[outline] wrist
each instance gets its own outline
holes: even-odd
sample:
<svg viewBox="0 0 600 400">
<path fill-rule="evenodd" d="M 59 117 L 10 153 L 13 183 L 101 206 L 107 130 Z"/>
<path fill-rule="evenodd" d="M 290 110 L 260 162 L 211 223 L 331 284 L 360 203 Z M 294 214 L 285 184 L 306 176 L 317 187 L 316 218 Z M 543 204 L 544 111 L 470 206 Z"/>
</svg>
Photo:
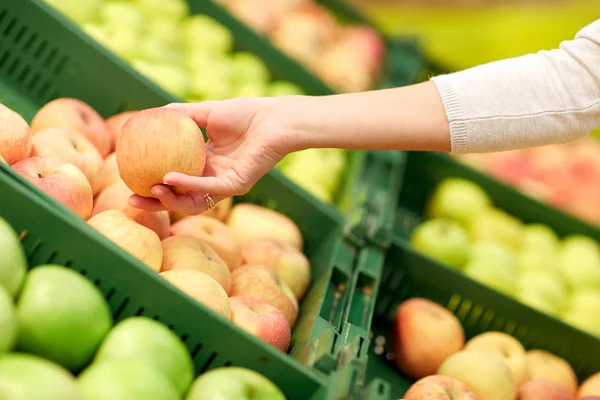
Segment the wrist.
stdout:
<svg viewBox="0 0 600 400">
<path fill-rule="evenodd" d="M 312 147 L 310 141 L 310 130 L 308 116 L 309 112 L 307 107 L 310 107 L 311 97 L 307 96 L 287 96 L 274 99 L 271 117 L 275 125 L 275 135 L 277 138 L 278 146 L 284 150 L 286 154 L 308 149 Z"/>
</svg>

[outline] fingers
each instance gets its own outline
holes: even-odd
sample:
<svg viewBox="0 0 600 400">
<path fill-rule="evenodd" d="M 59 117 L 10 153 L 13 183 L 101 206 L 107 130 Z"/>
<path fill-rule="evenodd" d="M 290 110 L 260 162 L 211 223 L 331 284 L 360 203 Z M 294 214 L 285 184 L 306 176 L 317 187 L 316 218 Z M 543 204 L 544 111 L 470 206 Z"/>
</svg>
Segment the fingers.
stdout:
<svg viewBox="0 0 600 400">
<path fill-rule="evenodd" d="M 203 193 L 208 193 L 212 195 L 219 195 L 225 197 L 229 197 L 237 194 L 226 182 L 219 178 L 215 177 L 196 177 L 180 173 L 173 172 L 165 175 L 163 179 L 163 182 L 168 185 L 175 186 L 184 190 Z"/>
<path fill-rule="evenodd" d="M 143 197 L 136 195 L 132 195 L 129 200 L 129 205 L 136 208 L 150 212 L 157 212 L 162 211 L 166 209 L 164 205 L 162 204 L 160 200 L 153 198 L 149 198 Z"/>
<path fill-rule="evenodd" d="M 195 215 L 203 212 L 208 209 L 208 203 L 204 196 L 204 194 L 199 192 L 189 192 L 185 194 L 177 194 L 175 193 L 167 187 L 162 185 L 157 185 L 152 190 L 153 193 L 166 209 L 180 212 L 191 215 Z M 215 204 L 223 199 L 225 196 L 215 195 L 210 195 Z"/>
<path fill-rule="evenodd" d="M 210 113 L 216 102 L 217 101 L 203 101 L 205 102 L 191 103 L 172 103 L 163 107 L 166 108 L 174 109 L 181 112 L 185 114 L 194 120 L 198 125 L 202 127 L 206 127 Z"/>
</svg>

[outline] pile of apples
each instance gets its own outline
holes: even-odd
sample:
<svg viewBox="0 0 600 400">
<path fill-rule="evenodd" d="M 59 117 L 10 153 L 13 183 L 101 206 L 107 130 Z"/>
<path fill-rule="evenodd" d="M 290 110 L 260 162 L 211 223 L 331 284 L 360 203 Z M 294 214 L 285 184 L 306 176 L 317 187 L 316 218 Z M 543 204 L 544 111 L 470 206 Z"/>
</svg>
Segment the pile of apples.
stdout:
<svg viewBox="0 0 600 400">
<path fill-rule="evenodd" d="M 429 199 L 425 212 L 427 219 L 415 228 L 410 237 L 411 246 L 429 256 L 462 272 L 467 276 L 539 310 L 593 335 L 600 336 L 600 247 L 596 241 L 584 235 L 571 235 L 560 239 L 552 229 L 542 224 L 525 224 L 513 216 L 493 206 L 491 199 L 481 187 L 472 182 L 459 178 L 450 178 L 439 183 Z"/>
<path fill-rule="evenodd" d="M 423 298 L 411 298 L 398 305 L 391 336 L 394 360 L 401 372 L 412 379 L 417 380 L 404 395 L 403 400 L 575 400 L 579 399 L 600 400 L 600 373 L 591 376 L 580 385 L 573 369 L 567 361 L 544 350 L 534 349 L 527 351 L 517 339 L 503 332 L 491 331 L 476 335 L 466 342 L 464 329 L 456 316 L 439 304 Z"/>
<path fill-rule="evenodd" d="M 597 137 L 591 137 L 581 141 L 570 144 L 549 146 L 481 155 L 477 154 L 459 156 L 458 159 L 510 185 L 539 200 L 547 203 L 593 225 L 600 225 L 600 209 L 596 206 L 600 200 L 600 194 L 597 183 L 600 179 L 600 143 Z"/>
<path fill-rule="evenodd" d="M 152 187 L 161 183 L 166 172 L 177 171 L 195 176 L 202 176 L 205 162 L 205 145 L 202 132 L 192 119 L 174 110 L 162 108 L 119 114 L 105 121 L 88 104 L 75 99 L 61 98 L 48 103 L 37 112 L 29 126 L 18 113 L 0 105 L 0 154 L 16 172 L 71 210 L 94 228 L 182 291 L 246 331 L 284 352 L 288 350 L 291 332 L 298 315 L 298 302 L 304 295 L 311 281 L 311 266 L 303 251 L 303 238 L 297 225 L 286 216 L 273 210 L 249 203 L 239 203 L 234 206 L 231 197 L 219 202 L 215 208 L 200 215 L 184 215 L 165 211 L 150 212 L 129 206 L 129 198 L 134 194 L 153 198 Z"/>
<path fill-rule="evenodd" d="M 229 29 L 209 17 L 202 15 L 190 15 L 189 4 L 184 0 L 88 0 L 84 1 L 62 0 L 45 0 L 77 23 L 90 36 L 128 62 L 141 73 L 175 96 L 190 102 L 252 96 L 273 96 L 302 94 L 302 90 L 295 85 L 284 81 L 272 82 L 270 73 L 263 62 L 253 54 L 244 52 L 233 52 L 234 37 Z"/>
<path fill-rule="evenodd" d="M 383 71 L 386 54 L 386 45 L 381 35 L 372 28 L 363 24 L 343 25 L 323 6 L 312 0 L 216 0 L 234 15 L 257 32 L 269 38 L 276 47 L 301 63 L 337 91 L 344 92 L 356 92 L 372 89 Z"/>
<path fill-rule="evenodd" d="M 248 393 L 258 393 L 272 400 L 284 400 L 285 396 L 270 380 L 255 372 L 244 368 L 228 367 L 215 369 L 194 379 L 194 364 L 187 348 L 180 338 L 164 325 L 150 318 L 139 316 L 126 318 L 114 325 L 108 304 L 99 289 L 78 272 L 59 265 L 40 265 L 28 271 L 26 257 L 17 234 L 4 219 L 0 218 L 0 230 L 2 257 L 0 261 L 0 369 L 0 398 L 19 400 L 47 399 L 74 400 L 113 400 L 120 399 L 169 400 L 239 400 L 257 398 Z"/>
</svg>

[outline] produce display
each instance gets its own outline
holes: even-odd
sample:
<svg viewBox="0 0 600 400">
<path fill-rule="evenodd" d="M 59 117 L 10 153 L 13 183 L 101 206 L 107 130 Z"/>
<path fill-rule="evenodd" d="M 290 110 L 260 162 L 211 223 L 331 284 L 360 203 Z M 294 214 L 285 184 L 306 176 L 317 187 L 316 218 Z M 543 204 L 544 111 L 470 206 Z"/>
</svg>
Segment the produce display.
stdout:
<svg viewBox="0 0 600 400">
<path fill-rule="evenodd" d="M 549 204 L 593 225 L 600 225 L 600 211 L 596 205 L 600 199 L 600 193 L 597 188 L 597 183 L 600 178 L 600 143 L 595 136 L 584 140 L 570 144 L 546 146 L 537 148 L 485 154 L 460 155 L 458 159 L 512 186 L 533 197 Z"/>
<path fill-rule="evenodd" d="M 560 319 L 566 323 L 596 336 L 600 335 L 600 247 L 596 241 L 583 235 L 575 235 L 559 238 L 553 230 L 542 224 L 525 224 L 513 216 L 495 207 L 487 194 L 478 185 L 460 178 L 449 178 L 440 183 L 430 197 L 425 212 L 427 219 L 415 228 L 410 237 L 411 246 L 432 258 L 460 271 L 470 278 L 512 297 L 529 306 Z"/>
<path fill-rule="evenodd" d="M 402 374 L 416 381 L 403 396 L 403 400 L 570 400 L 585 399 L 590 400 L 600 398 L 587 396 L 600 396 L 600 372 L 588 378 L 580 384 L 572 366 L 564 359 L 546 351 L 538 349 L 526 350 L 518 340 L 503 332 L 491 331 L 479 334 L 467 340 L 462 326 L 457 317 L 441 305 L 424 298 L 411 298 L 400 304 L 397 309 L 390 334 L 390 345 L 396 365 Z"/>
<path fill-rule="evenodd" d="M 216 0 L 238 18 L 260 34 L 269 38 L 274 46 L 295 59 L 336 90 L 340 92 L 356 92 L 372 89 L 383 72 L 386 55 L 386 45 L 381 35 L 371 27 L 360 24 L 347 25 L 340 23 L 332 13 L 325 7 L 312 0 Z"/>
<path fill-rule="evenodd" d="M 127 317 L 114 325 L 108 304 L 99 289 L 78 272 L 59 265 L 39 265 L 26 272 L 27 262 L 17 234 L 4 220 L 0 218 L 1 251 L 8 256 L 0 259 L 0 383 L 0 399 L 20 400 L 232 400 L 255 399 L 284 400 L 285 396 L 269 379 L 253 371 L 238 367 L 225 367 L 212 370 L 195 378 L 193 362 L 187 348 L 180 338 L 162 323 L 143 316 Z"/>
</svg>

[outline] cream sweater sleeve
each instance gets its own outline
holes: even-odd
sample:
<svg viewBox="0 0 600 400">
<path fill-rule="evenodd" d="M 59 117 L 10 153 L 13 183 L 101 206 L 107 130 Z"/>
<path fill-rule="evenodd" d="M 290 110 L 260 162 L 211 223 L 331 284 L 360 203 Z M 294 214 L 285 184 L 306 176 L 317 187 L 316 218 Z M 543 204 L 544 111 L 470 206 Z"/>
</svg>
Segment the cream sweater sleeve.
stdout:
<svg viewBox="0 0 600 400">
<path fill-rule="evenodd" d="M 558 49 L 491 63 L 455 73 L 432 78 L 441 95 L 450 125 L 452 153 L 494 152 L 550 144 L 570 142 L 586 137 L 593 129 L 600 126 L 600 19 L 580 31 L 574 40 L 563 42 Z"/>
</svg>

